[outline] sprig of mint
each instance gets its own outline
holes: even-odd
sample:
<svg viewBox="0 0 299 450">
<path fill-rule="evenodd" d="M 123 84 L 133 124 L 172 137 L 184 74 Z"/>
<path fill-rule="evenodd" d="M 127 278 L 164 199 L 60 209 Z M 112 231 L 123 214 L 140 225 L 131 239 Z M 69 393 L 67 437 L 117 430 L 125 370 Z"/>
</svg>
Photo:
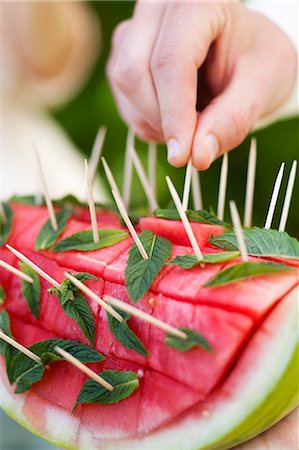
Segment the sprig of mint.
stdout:
<svg viewBox="0 0 299 450">
<path fill-rule="evenodd" d="M 10 382 L 11 382 L 11 362 L 13 358 L 18 352 L 16 349 L 4 341 L 0 339 L 0 352 L 4 357 L 6 364 L 7 375 Z M 10 323 L 10 319 L 8 314 L 6 310 L 2 309 L 0 313 L 0 329 L 7 335 L 12 338 L 13 338 L 11 331 Z"/>
<path fill-rule="evenodd" d="M 126 283 L 131 300 L 135 303 L 146 293 L 147 293 L 152 283 L 161 270 L 163 266 L 170 257 L 172 249 L 172 245 L 170 241 L 153 233 L 150 229 L 140 232 L 139 237 L 149 257 L 147 260 L 144 260 L 139 251 L 135 243 L 132 244 L 129 254 L 127 266 L 125 271 Z"/>
<path fill-rule="evenodd" d="M 0 304 L 1 306 L 4 302 L 6 298 L 6 293 L 2 285 L 0 283 Z"/>
<path fill-rule="evenodd" d="M 33 279 L 33 284 L 25 280 L 22 280 L 22 293 L 28 305 L 31 312 L 38 321 L 39 319 L 40 304 L 41 288 L 40 281 L 37 273 L 24 262 L 20 262 L 21 271 Z"/>
<path fill-rule="evenodd" d="M 79 292 L 77 287 L 67 278 L 60 284 L 60 290 L 55 288 L 48 289 L 51 295 L 55 293 L 65 313 L 76 322 L 88 340 L 93 344 L 95 340 L 95 329 L 93 313 L 85 297 Z M 88 279 L 98 279 L 98 278 L 88 273 L 81 272 L 73 275 L 77 279 L 82 282 Z"/>
<path fill-rule="evenodd" d="M 85 403 L 108 404 L 114 404 L 132 395 L 135 390 L 139 387 L 139 379 L 137 373 L 130 371 L 107 370 L 99 374 L 99 375 L 114 387 L 113 391 L 109 391 L 94 380 L 90 380 L 86 381 L 78 397 L 75 405 L 73 411 L 77 408 L 79 404 Z"/>
<path fill-rule="evenodd" d="M 126 231 L 118 229 L 104 229 L 100 228 L 102 229 L 98 229 L 99 237 L 99 242 L 95 243 L 93 239 L 93 235 L 92 230 L 84 230 L 67 237 L 56 244 L 51 250 L 55 252 L 63 252 L 72 250 L 83 251 L 89 251 L 111 246 L 118 242 L 123 240 L 128 237 L 128 233 Z"/>
<path fill-rule="evenodd" d="M 242 263 L 235 264 L 224 269 L 217 273 L 213 279 L 203 285 L 207 287 L 217 286 L 234 282 L 240 281 L 240 280 L 272 273 L 293 271 L 293 269 L 283 264 L 262 262 L 240 262 Z"/>
<path fill-rule="evenodd" d="M 62 234 L 65 229 L 68 220 L 72 212 L 68 209 L 65 208 L 55 213 L 56 218 L 58 227 L 58 229 L 54 230 L 50 219 L 43 225 L 36 239 L 35 244 L 35 249 L 37 250 L 41 249 L 42 250 L 49 249 L 53 245 L 54 245 L 59 236 Z"/>
<path fill-rule="evenodd" d="M 50 339 L 33 344 L 28 348 L 36 355 L 40 356 L 42 363 L 40 364 L 32 360 L 22 353 L 18 352 L 18 354 L 12 359 L 10 369 L 10 381 L 12 385 L 16 381 L 16 388 L 15 393 L 22 393 L 30 389 L 33 384 L 41 380 L 47 365 L 52 362 L 58 361 L 62 359 L 53 349 L 58 346 L 66 351 L 83 363 L 89 363 L 104 361 L 105 357 L 90 347 L 76 341 L 59 339 Z"/>
<path fill-rule="evenodd" d="M 186 328 L 179 328 L 179 330 L 183 332 L 187 335 L 186 340 L 168 333 L 167 334 L 165 340 L 166 345 L 174 348 L 180 351 L 185 352 L 197 346 L 198 346 L 212 353 L 213 349 L 205 337 L 198 333 L 193 330 Z"/>
<path fill-rule="evenodd" d="M 257 256 L 263 256 L 268 257 L 275 256 L 288 258 L 299 259 L 299 242 L 296 238 L 291 237 L 285 232 L 280 232 L 276 230 L 254 227 L 252 228 L 245 228 L 243 232 L 247 250 L 250 255 Z M 212 236 L 209 240 L 210 243 L 215 246 L 230 251 L 234 251 L 239 250 L 236 236 L 234 231 L 229 231 L 215 237 Z"/>
<path fill-rule="evenodd" d="M 131 318 L 130 314 L 123 311 L 118 310 L 117 308 L 113 307 L 115 311 L 117 311 L 124 319 L 121 323 L 111 315 L 111 314 L 107 312 L 109 328 L 114 336 L 123 346 L 136 352 L 144 356 L 149 356 L 149 353 L 141 341 L 136 335 L 129 327 L 127 322 Z"/>
<path fill-rule="evenodd" d="M 2 203 L 2 204 L 6 220 L 4 222 L 0 215 L 0 246 L 4 245 L 6 242 L 10 234 L 12 229 L 13 217 L 13 212 L 8 203 Z"/>
<path fill-rule="evenodd" d="M 203 260 L 199 262 L 195 255 L 191 254 L 186 254 L 181 256 L 177 256 L 173 259 L 168 262 L 168 264 L 175 265 L 185 269 L 189 269 L 194 267 L 203 263 L 207 263 L 214 264 L 229 261 L 238 257 L 241 254 L 237 251 L 232 252 L 225 252 L 213 253 L 203 254 Z"/>
<path fill-rule="evenodd" d="M 188 216 L 189 221 L 207 224 L 218 225 L 225 227 L 231 227 L 231 225 L 226 222 L 220 220 L 214 215 L 207 211 L 203 210 L 192 210 L 190 209 L 186 211 L 187 218 Z M 159 218 L 167 219 L 172 220 L 180 220 L 179 212 L 175 209 L 157 209 L 154 211 L 154 215 Z"/>
</svg>

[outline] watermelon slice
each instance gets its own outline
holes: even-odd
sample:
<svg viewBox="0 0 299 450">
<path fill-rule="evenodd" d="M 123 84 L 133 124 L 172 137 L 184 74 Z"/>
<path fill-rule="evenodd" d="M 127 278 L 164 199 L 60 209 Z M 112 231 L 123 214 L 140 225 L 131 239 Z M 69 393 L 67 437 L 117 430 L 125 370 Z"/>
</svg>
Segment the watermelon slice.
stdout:
<svg viewBox="0 0 299 450">
<path fill-rule="evenodd" d="M 128 319 L 128 325 L 143 344 L 150 355 L 140 354 L 122 344 L 111 331 L 106 311 L 97 303 L 86 297 L 94 318 L 96 333 L 94 348 L 105 356 L 105 361 L 87 365 L 97 373 L 107 370 L 133 371 L 139 375 L 139 388 L 127 398 L 115 404 L 80 404 L 72 414 L 72 409 L 87 377 L 83 373 L 64 361 L 53 362 L 40 381 L 23 394 L 15 394 L 7 378 L 3 359 L 0 355 L 0 385 L 1 391 L 0 406 L 12 417 L 34 433 L 61 447 L 69 449 L 134 450 L 213 450 L 228 449 L 255 436 L 272 425 L 294 408 L 298 402 L 297 381 L 298 336 L 297 323 L 298 301 L 298 271 L 270 274 L 210 288 L 203 286 L 232 261 L 184 269 L 173 265 L 164 265 L 147 292 L 135 305 L 138 309 L 163 322 L 178 328 L 189 328 L 205 337 L 212 348 L 212 353 L 198 346 L 184 352 L 165 344 L 165 332 L 158 328 L 133 316 Z M 126 284 L 125 271 L 132 240 L 128 238 L 107 248 L 88 252 L 72 251 L 61 253 L 34 250 L 35 239 L 46 218 L 44 208 L 13 204 L 14 212 L 13 230 L 8 240 L 60 283 L 65 279 L 64 272 L 87 272 L 100 278 L 85 281 L 86 285 L 106 301 L 112 298 L 131 304 Z M 12 334 L 17 341 L 27 347 L 42 340 L 53 338 L 71 339 L 90 345 L 77 323 L 65 314 L 55 295 L 49 295 L 49 283 L 41 279 L 40 316 L 38 321 L 32 314 L 22 293 L 20 279 L 1 269 L 0 282 L 6 290 L 6 300 L 0 307 L 8 312 Z M 172 241 L 172 257 L 193 253 L 180 221 L 144 217 L 140 222 L 140 230 L 148 229 Z M 219 226 L 196 223 L 192 224 L 201 249 L 206 253 L 220 252 L 208 243 L 209 236 L 223 232 Z M 69 221 L 63 234 L 59 239 L 89 228 L 86 210 L 80 207 Z M 115 214 L 99 210 L 98 219 L 106 227 L 121 227 Z M 4 248 L 0 248 L 0 257 L 18 268 L 18 260 Z"/>
</svg>

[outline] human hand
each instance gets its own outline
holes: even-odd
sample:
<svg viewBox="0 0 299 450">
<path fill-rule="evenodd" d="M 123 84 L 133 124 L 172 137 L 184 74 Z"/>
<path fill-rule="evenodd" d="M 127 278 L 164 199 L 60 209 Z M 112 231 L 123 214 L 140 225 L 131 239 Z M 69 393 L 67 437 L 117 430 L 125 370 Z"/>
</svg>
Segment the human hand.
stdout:
<svg viewBox="0 0 299 450">
<path fill-rule="evenodd" d="M 112 50 L 107 69 L 109 80 L 122 117 L 140 138 L 148 141 L 167 142 L 169 162 L 175 166 L 184 166 L 192 155 L 193 166 L 201 170 L 207 169 L 213 160 L 225 152 L 232 149 L 242 142 L 257 120 L 275 111 L 288 97 L 295 83 L 297 62 L 296 51 L 288 39 L 278 27 L 263 15 L 250 10 L 240 2 L 225 1 L 219 2 L 150 2 L 142 1 L 137 3 L 133 18 L 120 24 L 114 32 Z M 198 84 L 198 71 L 200 67 L 200 79 Z M 200 112 L 195 109 L 198 104 Z"/>
</svg>

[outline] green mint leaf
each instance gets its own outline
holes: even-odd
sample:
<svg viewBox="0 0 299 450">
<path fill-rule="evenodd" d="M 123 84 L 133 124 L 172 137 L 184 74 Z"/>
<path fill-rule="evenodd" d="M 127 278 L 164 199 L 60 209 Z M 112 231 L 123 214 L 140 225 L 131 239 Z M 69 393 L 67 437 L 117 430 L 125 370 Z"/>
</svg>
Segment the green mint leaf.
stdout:
<svg viewBox="0 0 299 450">
<path fill-rule="evenodd" d="M 243 262 L 230 266 L 218 272 L 214 278 L 208 282 L 203 285 L 206 287 L 217 286 L 234 282 L 251 277 L 255 277 L 263 275 L 272 273 L 288 271 L 292 271 L 293 269 L 283 264 L 262 262 Z"/>
<path fill-rule="evenodd" d="M 97 351 L 86 345 L 73 340 L 53 339 L 46 340 L 36 343 L 29 347 L 32 352 L 41 357 L 42 361 L 41 365 L 32 360 L 22 353 L 18 352 L 16 356 L 13 359 L 11 365 L 11 375 L 10 379 L 11 383 L 15 382 L 32 369 L 37 366 L 40 367 L 44 367 L 49 363 L 63 359 L 58 355 L 54 351 L 55 346 L 58 346 L 66 351 L 83 363 L 87 363 L 100 362 L 104 360 L 104 356 L 97 352 Z M 28 380 L 27 375 L 24 380 Z"/>
<path fill-rule="evenodd" d="M 199 211 L 191 210 L 186 210 L 186 214 L 189 220 L 189 221 L 207 224 L 218 225 L 226 227 L 232 227 L 228 223 L 220 220 L 214 215 L 207 211 L 203 210 L 197 210 Z M 157 209 L 154 211 L 154 215 L 159 218 L 167 219 L 172 220 L 180 220 L 179 212 L 175 209 Z"/>
<path fill-rule="evenodd" d="M 26 264 L 20 261 L 20 266 L 23 273 L 27 274 L 29 276 L 33 279 L 33 283 L 30 283 L 22 279 L 22 293 L 28 305 L 31 312 L 38 321 L 39 319 L 40 301 L 41 291 L 41 287 L 39 277 L 35 271 Z"/>
<path fill-rule="evenodd" d="M 51 250 L 55 252 L 61 252 L 73 250 L 83 251 L 87 251 L 94 250 L 114 245 L 114 244 L 123 240 L 128 237 L 128 233 L 126 231 L 117 229 L 99 229 L 99 242 L 94 244 L 92 230 L 84 230 L 67 237 L 56 244 Z"/>
<path fill-rule="evenodd" d="M 132 371 L 126 371 L 106 370 L 99 375 L 112 385 L 114 386 L 113 391 L 109 391 L 94 380 L 90 380 L 86 381 L 78 397 L 75 405 L 73 411 L 76 409 L 79 404 L 85 403 L 108 404 L 112 404 L 117 403 L 122 400 L 129 397 L 139 386 L 139 379 L 137 374 Z"/>
<path fill-rule="evenodd" d="M 234 259 L 239 256 L 240 253 L 235 251 L 236 252 L 223 252 L 215 253 L 203 254 L 203 261 L 199 261 L 195 255 L 190 254 L 186 254 L 181 256 L 177 256 L 173 259 L 168 262 L 168 264 L 173 264 L 185 269 L 189 269 L 195 266 L 199 265 L 203 263 L 210 263 L 212 264 L 224 262 Z"/>
<path fill-rule="evenodd" d="M 23 393 L 30 389 L 32 385 L 33 384 L 41 380 L 43 375 L 45 371 L 45 367 L 41 364 L 35 363 L 36 364 L 21 375 L 16 380 L 16 387 L 15 392 L 16 394 Z"/>
<path fill-rule="evenodd" d="M 58 295 L 60 295 L 59 299 L 62 305 L 74 297 L 74 293 L 78 292 L 79 290 L 72 282 L 72 281 L 67 278 L 65 279 L 64 279 L 60 286 L 60 291 L 58 291 Z M 84 272 L 80 272 L 72 275 L 78 280 L 82 282 L 92 279 L 93 280 L 99 280 L 99 278 L 91 274 Z M 53 292 L 57 293 L 56 289 L 50 288 L 49 292 L 52 296 Z"/>
<path fill-rule="evenodd" d="M 109 313 L 107 312 L 109 328 L 116 339 L 126 348 L 131 349 L 140 354 L 144 356 L 149 356 L 149 353 L 141 341 L 132 330 L 128 326 L 127 322 L 130 318 L 130 314 L 119 310 L 117 308 L 113 307 L 124 319 L 121 323 L 116 319 Z"/>
<path fill-rule="evenodd" d="M 6 294 L 4 289 L 2 285 L 0 283 L 0 304 L 1 306 L 4 302 L 6 298 Z"/>
<path fill-rule="evenodd" d="M 172 249 L 172 245 L 170 241 L 162 237 L 155 235 L 150 229 L 140 232 L 139 237 L 149 257 L 149 260 L 144 260 L 139 251 L 135 243 L 132 244 L 129 254 L 127 266 L 125 271 L 126 283 L 131 300 L 135 303 L 146 293 L 147 293 L 152 283 L 161 270 L 163 266 L 170 257 Z"/>
<path fill-rule="evenodd" d="M 267 257 L 276 256 L 288 258 L 299 259 L 299 241 L 296 239 L 291 237 L 285 232 L 280 232 L 276 230 L 255 227 L 251 228 L 245 228 L 243 231 L 248 253 L 254 256 L 265 256 Z M 229 251 L 238 250 L 238 245 L 236 236 L 233 230 L 214 237 L 209 238 L 209 242 L 215 246 Z"/>
<path fill-rule="evenodd" d="M 36 206 L 36 199 L 34 195 L 14 195 L 9 198 L 9 200 L 10 202 L 21 203 L 21 204 L 34 205 Z"/>
<path fill-rule="evenodd" d="M 11 364 L 13 359 L 19 352 L 13 347 L 4 341 L 0 339 L 0 353 L 4 356 L 6 364 L 6 369 L 8 378 L 12 385 L 12 375 Z M 0 329 L 7 335 L 11 337 L 13 337 L 11 332 L 9 315 L 5 309 L 3 309 L 0 313 Z"/>
<path fill-rule="evenodd" d="M 62 234 L 65 229 L 68 220 L 71 214 L 71 211 L 67 209 L 63 209 L 55 213 L 56 218 L 58 227 L 57 231 L 53 229 L 50 219 L 43 225 L 36 239 L 35 244 L 35 250 L 43 249 L 41 250 L 49 249 L 53 245 L 54 245 L 59 236 Z"/>
<path fill-rule="evenodd" d="M 176 349 L 184 352 L 189 350 L 197 346 L 198 346 L 210 352 L 214 351 L 211 346 L 207 340 L 200 334 L 190 329 L 186 328 L 178 328 L 182 331 L 187 334 L 187 339 L 183 339 L 167 333 L 165 340 L 166 345 L 172 347 Z"/>
<path fill-rule="evenodd" d="M 13 212 L 9 205 L 6 203 L 2 203 L 3 208 L 6 219 L 7 220 L 3 221 L 0 215 L 0 246 L 4 245 L 6 242 L 11 232 L 13 220 Z"/>
</svg>

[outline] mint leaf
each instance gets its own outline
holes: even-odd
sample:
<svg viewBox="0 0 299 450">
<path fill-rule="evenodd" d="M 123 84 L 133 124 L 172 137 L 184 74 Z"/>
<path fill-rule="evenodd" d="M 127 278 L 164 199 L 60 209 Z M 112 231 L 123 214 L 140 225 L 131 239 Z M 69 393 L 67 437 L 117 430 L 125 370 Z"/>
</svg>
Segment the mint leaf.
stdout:
<svg viewBox="0 0 299 450">
<path fill-rule="evenodd" d="M 12 195 L 9 199 L 10 202 L 21 203 L 21 204 L 34 205 L 36 206 L 36 200 L 34 195 Z"/>
<path fill-rule="evenodd" d="M 167 333 L 165 340 L 165 344 L 176 349 L 184 352 L 189 350 L 197 346 L 198 346 L 210 352 L 214 351 L 211 346 L 207 340 L 200 334 L 190 329 L 186 328 L 178 328 L 182 331 L 187 334 L 187 339 L 182 339 L 171 334 Z"/>
<path fill-rule="evenodd" d="M 0 218 L 0 246 L 4 245 L 6 242 L 11 232 L 13 220 L 13 212 L 9 205 L 6 203 L 2 203 L 3 208 L 6 219 L 5 223 L 1 218 L 1 215 Z"/>
<path fill-rule="evenodd" d="M 117 403 L 122 400 L 129 397 L 139 386 L 139 382 L 138 375 L 132 371 L 126 371 L 106 370 L 99 375 L 112 385 L 114 386 L 113 391 L 109 391 L 94 380 L 90 380 L 86 381 L 78 397 L 75 405 L 73 411 L 76 409 L 79 404 L 85 403 L 108 404 L 112 404 Z"/>
<path fill-rule="evenodd" d="M 67 209 L 63 209 L 54 214 L 56 217 L 58 228 L 56 231 L 53 228 L 50 219 L 44 224 L 39 233 L 36 239 L 35 244 L 35 250 L 43 249 L 41 250 L 49 249 L 56 241 L 65 229 L 68 220 L 71 214 L 71 211 Z"/>
<path fill-rule="evenodd" d="M 292 271 L 293 269 L 283 264 L 274 263 L 254 262 L 242 262 L 237 264 L 230 266 L 218 272 L 214 278 L 208 282 L 203 285 L 206 287 L 217 286 L 234 282 L 251 277 L 255 277 L 271 273 L 281 272 L 288 271 Z"/>
<path fill-rule="evenodd" d="M 113 307 L 124 319 L 121 323 L 111 315 L 111 314 L 107 312 L 109 328 L 116 339 L 126 348 L 131 349 L 144 356 L 149 356 L 149 353 L 141 341 L 129 327 L 127 322 L 130 318 L 130 314 L 123 311 L 118 310 L 117 308 Z"/>
<path fill-rule="evenodd" d="M 186 214 L 189 220 L 189 221 L 207 224 L 218 225 L 226 227 L 231 227 L 228 223 L 220 220 L 214 215 L 207 211 L 203 210 L 197 210 L 199 211 L 191 210 L 186 210 Z M 154 211 L 154 215 L 159 218 L 167 219 L 172 220 L 180 220 L 179 212 L 175 209 L 157 209 Z"/>
<path fill-rule="evenodd" d="M 20 266 L 23 273 L 27 274 L 29 276 L 33 279 L 33 283 L 30 283 L 22 279 L 22 293 L 28 305 L 30 310 L 36 319 L 39 320 L 40 299 L 41 291 L 40 281 L 38 276 L 36 272 L 26 264 L 20 261 Z"/>
<path fill-rule="evenodd" d="M 71 251 L 69 250 L 87 251 L 94 250 L 106 247 L 113 245 L 118 242 L 124 240 L 128 235 L 127 231 L 116 229 L 99 229 L 99 242 L 94 244 L 92 230 L 87 230 L 81 231 L 70 236 L 64 239 L 57 243 L 51 251 L 58 252 Z"/>
<path fill-rule="evenodd" d="M 6 297 L 6 295 L 5 291 L 2 285 L 0 285 L 0 304 L 1 306 L 4 302 Z"/>
<path fill-rule="evenodd" d="M 15 355 L 19 353 L 16 349 L 4 341 L 0 339 L 0 353 L 5 357 L 7 375 L 10 382 L 11 382 L 12 375 L 11 366 L 11 362 Z M 0 329 L 7 335 L 11 337 L 13 337 L 11 332 L 9 315 L 8 314 L 4 308 L 0 313 Z"/>
<path fill-rule="evenodd" d="M 225 262 L 234 259 L 239 256 L 239 252 L 225 252 L 213 253 L 203 254 L 203 261 L 199 261 L 195 255 L 191 254 L 187 254 L 180 256 L 178 256 L 168 262 L 170 264 L 176 265 L 182 268 L 189 269 L 195 266 L 199 265 L 203 263 L 212 263 L 210 264 Z"/>
<path fill-rule="evenodd" d="M 60 295 L 60 300 L 61 304 L 63 304 L 74 297 L 74 294 L 80 290 L 72 283 L 72 281 L 67 278 L 65 279 L 64 279 L 60 286 L 60 291 L 58 291 L 58 295 Z M 99 280 L 99 278 L 91 274 L 84 272 L 80 272 L 72 275 L 78 280 L 82 282 L 92 279 L 95 280 Z M 57 293 L 56 289 L 54 289 L 50 288 L 49 292 L 52 294 L 52 292 Z"/>
<path fill-rule="evenodd" d="M 266 257 L 276 256 L 288 258 L 299 259 L 299 241 L 296 239 L 291 237 L 285 232 L 280 232 L 276 230 L 255 227 L 251 228 L 245 228 L 243 231 L 248 253 L 254 256 L 268 256 Z M 229 231 L 215 237 L 210 237 L 209 242 L 215 246 L 230 251 L 238 250 L 238 244 L 234 231 Z"/>
<path fill-rule="evenodd" d="M 59 346 L 71 354 L 80 361 L 86 363 L 90 363 L 103 361 L 105 358 L 95 350 L 83 344 L 76 341 L 59 339 L 50 339 L 36 343 L 29 347 L 32 352 L 41 357 L 42 361 L 41 365 L 32 360 L 22 353 L 19 352 L 13 359 L 11 363 L 11 375 L 10 379 L 11 383 L 17 382 L 16 393 L 20 393 L 30 389 L 31 385 L 41 379 L 46 365 L 48 364 L 63 359 L 53 351 L 55 346 Z"/>
<path fill-rule="evenodd" d="M 162 237 L 155 235 L 150 229 L 140 232 L 139 237 L 149 257 L 149 260 L 144 260 L 139 251 L 135 243 L 132 244 L 129 254 L 127 266 L 125 271 L 126 283 L 131 300 L 135 303 L 148 291 L 155 278 L 159 273 L 171 254 L 172 249 L 172 245 L 170 241 Z"/>
</svg>

